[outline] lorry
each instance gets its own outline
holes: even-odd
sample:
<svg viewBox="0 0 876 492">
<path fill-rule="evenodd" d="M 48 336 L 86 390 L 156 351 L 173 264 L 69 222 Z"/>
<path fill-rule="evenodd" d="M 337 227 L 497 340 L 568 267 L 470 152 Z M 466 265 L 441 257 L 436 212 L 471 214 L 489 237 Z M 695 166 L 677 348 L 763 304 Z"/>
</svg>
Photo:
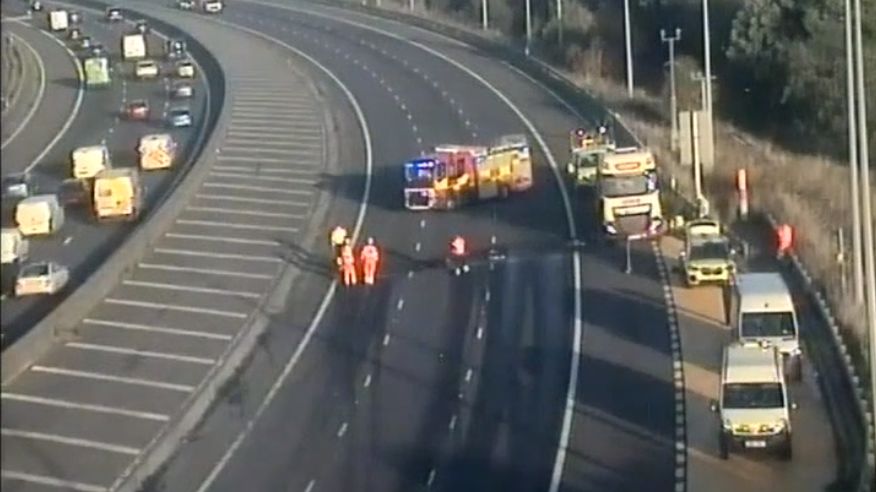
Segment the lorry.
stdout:
<svg viewBox="0 0 876 492">
<path fill-rule="evenodd" d="M 53 10 L 49 13 L 49 24 L 50 30 L 55 32 L 64 31 L 68 29 L 69 25 L 69 20 L 68 11 L 61 9 Z"/>
<path fill-rule="evenodd" d="M 431 155 L 409 161 L 404 164 L 404 197 L 405 207 L 410 210 L 453 209 L 468 203 L 496 198 L 506 198 L 511 194 L 529 189 L 533 185 L 531 154 L 526 137 L 522 135 L 510 135 L 499 138 L 492 146 L 441 145 L 435 148 Z"/>
<path fill-rule="evenodd" d="M 17 205 L 15 211 L 15 221 L 18 229 L 23 236 L 42 235 L 49 235 L 60 230 L 64 223 L 65 213 L 56 195 L 52 194 L 44 194 L 27 197 L 21 200 Z"/>
<path fill-rule="evenodd" d="M 85 85 L 90 88 L 101 87 L 106 87 L 111 84 L 110 69 L 109 61 L 107 57 L 88 57 L 83 62 L 83 71 L 85 75 Z"/>
<path fill-rule="evenodd" d="M 80 147 L 75 149 L 71 152 L 71 164 L 72 178 L 80 180 L 86 180 L 95 177 L 99 172 L 112 167 L 110 155 L 108 148 L 105 144 Z"/>
<path fill-rule="evenodd" d="M 576 187 L 592 187 L 595 183 L 599 164 L 602 158 L 607 152 L 615 149 L 615 143 L 606 131 L 591 132 L 583 128 L 578 128 L 570 132 L 570 159 L 567 165 L 567 171 Z"/>
<path fill-rule="evenodd" d="M 176 157 L 178 147 L 177 143 L 170 134 L 149 134 L 141 138 L 137 149 L 139 156 L 140 169 L 147 170 L 167 169 L 171 167 Z"/>
<path fill-rule="evenodd" d="M 685 226 L 684 248 L 679 257 L 681 267 L 687 286 L 691 287 L 706 283 L 716 283 L 722 285 L 730 285 L 737 268 L 735 260 L 736 251 L 731 245 L 729 238 L 723 233 L 719 222 L 709 219 L 701 218 L 688 222 Z"/>
<path fill-rule="evenodd" d="M 109 169 L 102 171 L 95 177 L 93 187 L 93 204 L 95 216 L 99 221 L 116 218 L 131 220 L 136 220 L 141 208 L 143 192 L 137 168 L 119 168 L 117 169 Z"/>
<path fill-rule="evenodd" d="M 121 44 L 123 60 L 127 61 L 131 60 L 144 59 L 147 55 L 147 51 L 146 38 L 144 34 L 137 32 L 136 32 L 123 35 Z"/>
<path fill-rule="evenodd" d="M 655 237 L 661 234 L 664 228 L 664 221 L 657 178 L 657 168 L 653 154 L 648 150 L 635 147 L 613 149 L 606 153 L 601 160 L 597 172 L 595 196 L 597 216 L 601 223 L 605 238 L 609 240 L 619 239 L 634 240 Z"/>
</svg>

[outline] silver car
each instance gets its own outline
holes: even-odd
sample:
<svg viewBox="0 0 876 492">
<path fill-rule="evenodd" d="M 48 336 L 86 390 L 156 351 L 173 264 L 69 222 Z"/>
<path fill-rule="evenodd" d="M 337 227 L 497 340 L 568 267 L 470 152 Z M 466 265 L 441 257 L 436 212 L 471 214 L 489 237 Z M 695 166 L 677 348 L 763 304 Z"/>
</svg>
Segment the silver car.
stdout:
<svg viewBox="0 0 876 492">
<path fill-rule="evenodd" d="M 178 99 L 185 99 L 192 98 L 194 94 L 194 87 L 190 83 L 182 82 L 174 85 L 171 89 L 171 97 Z"/>
<path fill-rule="evenodd" d="M 17 276 L 15 286 L 15 296 L 18 297 L 29 295 L 47 294 L 52 295 L 63 289 L 66 285 L 69 279 L 69 272 L 67 268 L 57 263 L 44 261 L 25 264 L 20 270 Z"/>
<path fill-rule="evenodd" d="M 190 110 L 187 108 L 177 108 L 169 110 L 168 119 L 171 127 L 176 128 L 190 127 L 193 123 L 193 121 Z"/>
</svg>

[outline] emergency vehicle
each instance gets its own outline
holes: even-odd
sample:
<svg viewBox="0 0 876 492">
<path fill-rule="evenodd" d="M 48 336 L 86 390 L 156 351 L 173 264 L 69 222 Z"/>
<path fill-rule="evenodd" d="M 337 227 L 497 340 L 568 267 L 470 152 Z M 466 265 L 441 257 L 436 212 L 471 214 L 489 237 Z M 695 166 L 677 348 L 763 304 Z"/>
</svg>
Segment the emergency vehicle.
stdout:
<svg viewBox="0 0 876 492">
<path fill-rule="evenodd" d="M 88 57 L 83 62 L 83 69 L 85 76 L 85 83 L 87 87 L 105 87 L 111 84 L 110 70 L 108 57 Z"/>
<path fill-rule="evenodd" d="M 80 180 L 93 178 L 99 173 L 104 170 L 112 167 L 110 155 L 109 151 L 106 145 L 95 145 L 76 148 L 71 154 L 71 169 L 72 177 Z"/>
<path fill-rule="evenodd" d="M 176 156 L 177 152 L 177 143 L 170 134 L 152 134 L 141 137 L 137 150 L 139 155 L 139 162 L 141 169 L 146 170 L 166 169 L 171 167 Z"/>
<path fill-rule="evenodd" d="M 142 201 L 142 189 L 137 169 L 125 168 L 103 170 L 95 178 L 93 188 L 93 199 L 94 213 L 98 220 L 117 218 L 125 218 L 129 220 L 134 220 L 138 217 Z"/>
<path fill-rule="evenodd" d="M 567 172 L 572 178 L 575 185 L 579 187 L 595 185 L 599 163 L 604 155 L 609 151 L 615 149 L 615 143 L 607 133 L 591 132 L 583 128 L 579 128 L 570 132 L 570 159 L 567 165 Z"/>
<path fill-rule="evenodd" d="M 729 238 L 722 233 L 721 226 L 717 221 L 709 219 L 697 219 L 685 224 L 685 246 L 679 257 L 687 286 L 691 287 L 706 283 L 730 284 L 736 271 L 735 251 L 731 246 Z"/>
<path fill-rule="evenodd" d="M 605 236 L 611 239 L 641 239 L 657 236 L 663 232 L 664 222 L 657 179 L 657 168 L 653 154 L 648 150 L 632 147 L 616 149 L 606 153 L 598 167 L 596 189 L 597 213 L 600 218 Z"/>
<path fill-rule="evenodd" d="M 492 147 L 476 146 L 444 145 L 436 147 L 432 155 L 408 161 L 404 166 L 405 173 L 404 198 L 406 208 L 411 210 L 452 209 L 470 202 L 495 198 L 505 198 L 511 193 L 524 191 L 532 187 L 532 166 L 530 148 L 524 135 L 510 135 L 498 139 Z"/>
</svg>

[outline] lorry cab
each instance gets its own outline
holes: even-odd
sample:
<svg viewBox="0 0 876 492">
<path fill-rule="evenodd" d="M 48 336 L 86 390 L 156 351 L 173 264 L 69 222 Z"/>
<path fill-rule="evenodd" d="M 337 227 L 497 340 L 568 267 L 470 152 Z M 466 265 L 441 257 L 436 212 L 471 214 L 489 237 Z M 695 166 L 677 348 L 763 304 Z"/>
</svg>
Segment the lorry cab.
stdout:
<svg viewBox="0 0 876 492">
<path fill-rule="evenodd" d="M 93 200 L 95 217 L 99 220 L 118 218 L 134 220 L 139 216 L 142 200 L 142 189 L 137 169 L 131 168 L 119 168 L 101 171 L 95 178 L 93 189 Z"/>
<path fill-rule="evenodd" d="M 43 194 L 25 198 L 18 203 L 15 210 L 15 221 L 20 232 L 23 236 L 40 235 L 48 235 L 58 231 L 63 225 L 65 217 L 64 210 L 55 194 Z"/>
<path fill-rule="evenodd" d="M 664 223 L 658 185 L 656 161 L 651 151 L 634 147 L 616 149 L 605 154 L 598 167 L 596 193 L 597 207 L 606 236 L 636 239 L 658 236 L 662 232 Z"/>
<path fill-rule="evenodd" d="M 796 404 L 789 402 L 788 391 L 782 368 L 782 357 L 776 347 L 754 343 L 732 342 L 724 350 L 718 400 L 711 403 L 711 410 L 718 414 L 720 422 L 719 447 L 721 459 L 727 459 L 731 451 L 777 451 L 783 460 L 790 460 L 792 456 L 792 429 L 789 409 L 796 409 Z"/>
<path fill-rule="evenodd" d="M 683 270 L 686 283 L 689 287 L 707 283 L 729 284 L 736 271 L 735 252 L 731 246 L 729 238 L 724 235 L 718 222 L 710 219 L 697 219 L 685 224 L 685 245 L 679 259 Z"/>
<path fill-rule="evenodd" d="M 87 179 L 95 177 L 98 173 L 112 167 L 110 155 L 109 151 L 106 145 L 94 145 L 76 148 L 71 154 L 71 165 L 73 178 L 78 179 Z"/>
<path fill-rule="evenodd" d="M 25 239 L 19 230 L 15 228 L 10 228 L 4 227 L 0 233 L 0 262 L 4 265 L 9 265 L 21 262 L 27 259 L 29 251 L 29 241 Z"/>
<path fill-rule="evenodd" d="M 795 307 L 790 290 L 780 274 L 772 272 L 766 272 L 740 274 L 736 276 L 733 291 L 730 297 L 729 314 L 732 329 L 740 341 L 759 343 L 777 347 L 783 357 L 785 373 L 793 380 L 798 381 L 802 379 L 802 352 L 799 341 L 799 325 Z"/>
</svg>

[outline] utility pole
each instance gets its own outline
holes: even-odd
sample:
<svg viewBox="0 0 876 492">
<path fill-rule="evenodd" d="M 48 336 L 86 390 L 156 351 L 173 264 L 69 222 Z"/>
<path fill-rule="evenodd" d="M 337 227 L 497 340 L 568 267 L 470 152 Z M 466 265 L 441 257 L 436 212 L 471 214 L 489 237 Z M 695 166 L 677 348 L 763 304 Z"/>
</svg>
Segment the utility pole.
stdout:
<svg viewBox="0 0 876 492">
<path fill-rule="evenodd" d="M 488 0 L 482 0 L 482 27 L 483 30 L 487 30 L 489 28 L 488 5 Z"/>
<path fill-rule="evenodd" d="M 526 0 L 525 4 L 526 22 L 526 36 L 525 55 L 529 56 L 530 52 L 531 36 L 531 0 Z"/>
<path fill-rule="evenodd" d="M 557 0 L 557 10 L 558 32 L 558 45 L 561 49 L 563 46 L 563 0 Z"/>
<path fill-rule="evenodd" d="M 409 0 L 409 9 L 412 13 L 414 11 L 415 7 L 415 0 Z"/>
<path fill-rule="evenodd" d="M 671 134 L 671 150 L 678 150 L 679 129 L 678 120 L 676 83 L 675 72 L 675 42 L 679 41 L 681 37 L 681 29 L 676 27 L 674 36 L 667 36 L 664 29 L 660 30 L 661 41 L 669 45 L 670 82 L 670 89 L 671 93 L 670 98 Z"/>
<path fill-rule="evenodd" d="M 713 77 L 712 73 L 711 60 L 710 26 L 709 15 L 709 0 L 702 0 L 703 22 L 704 64 L 704 69 L 707 81 L 705 103 L 708 123 L 705 129 L 708 133 L 705 137 L 708 141 L 706 146 L 708 153 L 706 159 L 710 168 L 715 165 L 714 160 L 714 150 L 715 146 L 714 137 L 714 125 L 713 104 L 712 83 Z"/>
<path fill-rule="evenodd" d="M 861 191 L 859 183 L 859 168 L 857 146 L 856 98 L 855 94 L 856 88 L 854 64 L 854 54 L 852 14 L 852 7 L 851 0 L 845 0 L 845 32 L 847 80 L 848 130 L 850 179 L 852 219 L 852 248 L 853 298 L 856 305 L 861 305 L 864 299 L 863 257 L 862 252 L 861 196 Z"/>
<path fill-rule="evenodd" d="M 629 0 L 624 0 L 624 14 L 625 32 L 626 54 L 627 81 L 628 97 L 632 98 L 634 94 L 634 81 L 631 38 L 630 15 L 630 11 Z"/>
</svg>

